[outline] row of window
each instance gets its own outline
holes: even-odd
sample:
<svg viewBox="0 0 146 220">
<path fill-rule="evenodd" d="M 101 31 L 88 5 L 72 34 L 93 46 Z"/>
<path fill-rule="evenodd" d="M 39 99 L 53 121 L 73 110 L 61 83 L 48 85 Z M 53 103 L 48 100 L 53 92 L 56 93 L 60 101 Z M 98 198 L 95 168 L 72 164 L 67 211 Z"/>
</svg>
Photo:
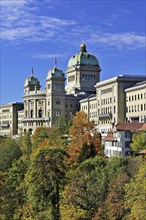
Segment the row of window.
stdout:
<svg viewBox="0 0 146 220">
<path fill-rule="evenodd" d="M 132 95 L 126 98 L 128 99 L 125 101 L 134 101 L 142 99 L 146 99 L 146 93 L 142 93 L 140 94 Z"/>
<path fill-rule="evenodd" d="M 112 113 L 112 107 L 108 107 L 104 108 L 101 108 L 101 114 L 107 114 Z M 114 106 L 113 109 L 113 113 L 116 113 L 116 106 Z M 98 109 L 98 114 L 100 114 L 100 109 Z"/>
<path fill-rule="evenodd" d="M 42 116 L 42 112 L 43 114 L 42 109 L 39 109 L 38 112 L 38 117 L 41 118 Z M 34 116 L 34 111 L 32 109 L 30 112 L 30 118 L 33 118 Z M 25 117 L 29 117 L 28 112 L 26 109 L 25 113 Z"/>
<path fill-rule="evenodd" d="M 23 123 L 25 127 L 26 126 L 43 126 L 43 121 L 38 121 L 34 122 L 30 121 L 29 122 L 25 122 Z"/>
<path fill-rule="evenodd" d="M 115 156 L 113 155 L 117 156 L 120 156 L 121 154 L 122 153 L 116 150 L 110 150 L 106 149 L 105 152 L 106 156 L 107 155 L 113 156 L 111 155 Z"/>
<path fill-rule="evenodd" d="M 111 104 L 112 102 L 112 97 L 104 99 L 101 99 L 101 105 Z M 113 97 L 113 101 L 115 104 L 116 100 L 116 97 Z M 100 105 L 100 101 L 98 101 L 98 105 Z"/>
<path fill-rule="evenodd" d="M 100 120 L 98 120 L 98 124 L 106 124 L 104 125 L 108 124 L 112 124 L 111 123 L 115 124 L 116 120 L 116 118 L 113 118 L 112 122 L 110 118 L 100 118 Z M 107 131 L 105 130 L 103 130 L 103 133 Z"/>
<path fill-rule="evenodd" d="M 97 112 L 90 112 L 90 118 L 98 117 L 97 116 Z"/>
<path fill-rule="evenodd" d="M 11 118 L 13 116 L 11 115 L 2 115 L 0 118 L 5 119 Z"/>
<path fill-rule="evenodd" d="M 27 108 L 28 104 L 29 102 L 30 104 L 32 106 L 34 106 L 35 101 L 31 101 L 30 103 L 29 101 L 24 103 L 26 104 L 25 105 Z M 37 101 L 37 105 L 39 106 L 43 106 L 43 103 L 45 102 L 41 101 Z"/>
<path fill-rule="evenodd" d="M 94 82 L 95 80 L 95 75 L 87 74 L 83 74 L 82 79 L 84 81 L 89 81 Z"/>
<path fill-rule="evenodd" d="M 91 109 L 93 109 L 97 108 L 97 103 L 92 103 L 94 104 L 90 104 L 89 107 Z M 81 105 L 81 110 L 87 110 L 87 105 L 83 105 L 82 107 Z"/>
<path fill-rule="evenodd" d="M 130 113 L 131 112 L 137 112 L 142 111 L 146 111 L 146 104 L 143 104 L 139 105 L 134 105 L 127 107 L 126 111 Z"/>
</svg>

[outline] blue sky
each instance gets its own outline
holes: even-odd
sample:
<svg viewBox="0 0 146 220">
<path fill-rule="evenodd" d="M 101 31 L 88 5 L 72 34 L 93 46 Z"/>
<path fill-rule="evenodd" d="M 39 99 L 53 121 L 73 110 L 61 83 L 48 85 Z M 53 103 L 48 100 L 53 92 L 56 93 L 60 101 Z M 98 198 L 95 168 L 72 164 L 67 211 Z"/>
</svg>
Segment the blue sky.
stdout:
<svg viewBox="0 0 146 220">
<path fill-rule="evenodd" d="M 1 18 L 1 53 L 0 60 L 1 64 L 0 69 L 0 101 L 2 105 L 11 102 L 22 101 L 23 93 L 23 87 L 25 79 L 31 75 L 33 65 L 35 75 L 40 80 L 43 90 L 47 73 L 54 65 L 54 58 L 57 57 L 57 66 L 65 72 L 68 61 L 72 55 L 78 53 L 80 44 L 84 40 L 87 46 L 87 51 L 97 56 L 101 69 L 101 81 L 121 74 L 145 75 L 146 67 L 146 8 L 146 1 L 140 0 L 114 0 L 96 0 L 92 1 L 80 0 L 29 0 L 0 0 Z"/>
</svg>

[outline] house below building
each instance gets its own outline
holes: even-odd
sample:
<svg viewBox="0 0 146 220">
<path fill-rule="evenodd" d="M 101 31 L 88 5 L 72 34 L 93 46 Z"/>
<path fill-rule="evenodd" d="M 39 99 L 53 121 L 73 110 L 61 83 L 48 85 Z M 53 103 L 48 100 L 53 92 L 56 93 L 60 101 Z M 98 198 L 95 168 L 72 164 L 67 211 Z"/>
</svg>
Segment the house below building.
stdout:
<svg viewBox="0 0 146 220">
<path fill-rule="evenodd" d="M 112 130 L 108 132 L 108 134 L 103 140 L 104 146 L 104 150 L 105 154 L 107 157 L 116 156 L 127 156 L 131 154 L 131 150 L 130 145 L 132 138 L 133 133 L 137 132 L 141 130 L 146 130 L 146 123 L 141 123 L 135 122 L 129 123 L 119 123 L 118 124 L 114 126 Z"/>
</svg>

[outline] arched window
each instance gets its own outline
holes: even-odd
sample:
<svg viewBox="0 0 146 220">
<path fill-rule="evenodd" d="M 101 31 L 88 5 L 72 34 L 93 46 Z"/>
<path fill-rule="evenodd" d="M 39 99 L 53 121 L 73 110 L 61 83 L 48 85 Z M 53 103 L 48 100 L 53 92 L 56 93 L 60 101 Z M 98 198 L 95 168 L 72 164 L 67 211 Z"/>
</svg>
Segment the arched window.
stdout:
<svg viewBox="0 0 146 220">
<path fill-rule="evenodd" d="M 33 110 L 31 110 L 31 118 L 33 118 Z"/>
<path fill-rule="evenodd" d="M 39 118 L 43 117 L 42 116 L 42 109 L 39 109 L 38 114 Z"/>
<path fill-rule="evenodd" d="M 32 135 L 33 129 L 30 128 L 29 130 L 29 134 Z"/>
</svg>

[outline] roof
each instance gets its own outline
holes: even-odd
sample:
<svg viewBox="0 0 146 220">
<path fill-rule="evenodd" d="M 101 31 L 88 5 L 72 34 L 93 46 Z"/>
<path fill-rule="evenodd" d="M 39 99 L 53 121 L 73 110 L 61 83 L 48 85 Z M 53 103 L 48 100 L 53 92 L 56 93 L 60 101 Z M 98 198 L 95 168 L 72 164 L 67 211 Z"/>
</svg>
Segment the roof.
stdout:
<svg viewBox="0 0 146 220">
<path fill-rule="evenodd" d="M 30 85 L 36 85 L 40 86 L 40 82 L 39 82 L 38 78 L 34 77 L 34 75 L 32 75 L 26 79 L 24 85 L 24 87 L 28 87 Z"/>
<path fill-rule="evenodd" d="M 137 129 L 140 131 L 145 131 L 146 129 L 146 123 L 144 123 L 141 128 Z"/>
<path fill-rule="evenodd" d="M 116 127 L 117 131 L 129 131 L 134 132 L 139 130 L 144 126 L 145 128 L 146 124 L 146 123 L 131 122 L 125 123 L 121 123 L 121 122 L 117 124 Z"/>
<path fill-rule="evenodd" d="M 56 67 L 54 67 L 48 71 L 47 76 L 46 78 L 49 79 L 53 78 L 51 77 L 56 78 L 64 78 L 64 74 L 62 70 L 55 66 Z"/>
<path fill-rule="evenodd" d="M 113 137 L 113 135 L 108 135 L 104 138 L 102 139 L 105 141 L 117 141 L 117 138 Z"/>
<path fill-rule="evenodd" d="M 91 54 L 86 51 L 86 46 L 83 42 L 80 46 L 80 51 L 76 54 L 71 57 L 68 63 L 68 67 L 79 65 L 90 65 L 99 66 L 99 63 L 97 58 L 95 58 L 97 57 Z"/>
<path fill-rule="evenodd" d="M 111 83 L 120 82 L 130 82 L 128 81 L 135 83 L 144 81 L 146 78 L 144 75 L 130 75 L 122 74 L 124 75 L 119 75 L 112 78 L 107 79 L 103 81 L 98 82 L 95 86 L 95 88 L 99 89 L 97 88 L 102 87 L 106 85 L 111 85 Z M 131 88 L 130 85 L 129 87 Z"/>
</svg>

